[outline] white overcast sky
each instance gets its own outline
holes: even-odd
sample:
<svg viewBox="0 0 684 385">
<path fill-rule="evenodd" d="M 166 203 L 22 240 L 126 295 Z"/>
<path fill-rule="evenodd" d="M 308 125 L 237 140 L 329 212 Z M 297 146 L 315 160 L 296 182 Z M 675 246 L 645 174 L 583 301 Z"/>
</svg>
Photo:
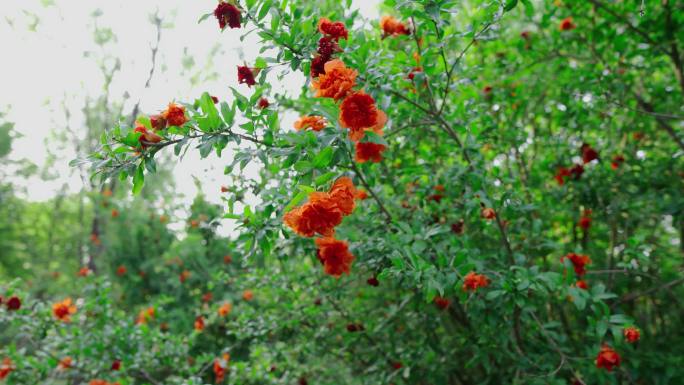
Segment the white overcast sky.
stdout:
<svg viewBox="0 0 684 385">
<path fill-rule="evenodd" d="M 6 119 L 15 123 L 15 128 L 23 137 L 14 142 L 11 159 L 27 158 L 40 165 L 45 162 L 46 154 L 44 140 L 52 130 L 61 130 L 66 122 L 60 105 L 65 102 L 75 114 L 70 123 L 74 127 L 82 127 L 83 121 L 79 113 L 86 95 L 96 96 L 102 88 L 102 77 L 93 59 L 84 56 L 84 52 L 98 49 L 93 40 L 91 14 L 98 9 L 103 12 L 97 24 L 112 29 L 117 38 L 116 43 L 107 46 L 108 53 L 121 59 L 122 69 L 113 82 L 113 97 L 128 91 L 132 98 L 123 113 L 130 113 L 133 104 L 140 98 L 142 111 L 152 113 L 160 110 L 171 100 L 192 100 L 206 90 L 224 100 L 231 99 L 229 85 L 249 93 L 245 85 L 237 86 L 235 67 L 244 61 L 251 62 L 258 56 L 258 45 L 254 39 L 240 43 L 238 30 L 219 32 L 217 22 L 212 18 L 198 25 L 197 20 L 203 14 L 212 11 L 216 4 L 215 0 L 2 0 L 0 8 L 0 40 L 4 49 L 0 63 L 0 111 L 7 112 Z M 226 161 L 213 158 L 200 160 L 195 151 L 177 164 L 175 172 L 178 191 L 187 203 L 197 192 L 191 176 L 199 178 L 208 197 L 218 203 L 220 186 L 226 183 L 222 172 Z M 78 191 L 82 181 L 67 165 L 74 153 L 62 153 L 52 171 L 60 176 L 52 182 L 35 178 L 14 181 L 27 189 L 27 198 L 34 200 L 49 199 L 66 184 L 69 191 Z M 172 26 L 163 30 L 158 63 L 164 68 L 158 67 L 149 89 L 142 89 L 150 67 L 150 47 L 155 39 L 155 30 L 147 18 L 158 9 L 162 18 Z M 220 74 L 219 80 L 191 86 L 187 76 L 181 75 L 183 51 L 187 50 L 194 57 L 197 69 L 207 66 Z M 353 7 L 361 9 L 363 15 L 371 20 L 379 18 L 378 5 L 381 0 L 355 0 Z M 298 90 L 305 79 L 300 75 L 287 76 L 287 83 L 274 84 L 276 89 Z M 220 43 L 221 49 L 212 64 L 208 64 L 209 53 L 215 43 Z M 283 118 L 282 127 L 291 127 L 293 116 Z"/>
</svg>

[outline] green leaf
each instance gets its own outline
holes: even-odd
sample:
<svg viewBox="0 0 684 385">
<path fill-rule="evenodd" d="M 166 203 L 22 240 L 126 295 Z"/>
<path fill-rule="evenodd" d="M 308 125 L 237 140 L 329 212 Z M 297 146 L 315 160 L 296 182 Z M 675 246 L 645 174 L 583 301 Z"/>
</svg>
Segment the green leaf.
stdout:
<svg viewBox="0 0 684 385">
<path fill-rule="evenodd" d="M 329 165 L 333 157 L 334 152 L 332 147 L 326 147 L 313 159 L 313 164 L 315 168 L 323 168 Z"/>
<path fill-rule="evenodd" d="M 144 162 L 141 162 L 141 163 L 137 168 L 135 173 L 133 177 L 133 186 L 132 191 L 134 195 L 138 195 L 141 191 L 143 187 L 144 183 Z"/>
<path fill-rule="evenodd" d="M 214 14 L 212 13 L 206 13 L 208 14 L 204 14 L 199 18 L 198 23 L 199 24 L 206 20 L 208 18 L 212 16 Z"/>
<path fill-rule="evenodd" d="M 518 0 L 507 0 L 507 2 L 505 6 L 505 10 L 506 12 L 510 11 L 516 7 L 518 3 Z"/>
<path fill-rule="evenodd" d="M 293 199 L 289 202 L 287 206 L 285 207 L 284 212 L 288 212 L 289 211 L 294 207 L 298 205 L 301 202 L 308 197 L 308 193 L 303 191 L 300 191 L 299 193 L 295 195 Z"/>
</svg>

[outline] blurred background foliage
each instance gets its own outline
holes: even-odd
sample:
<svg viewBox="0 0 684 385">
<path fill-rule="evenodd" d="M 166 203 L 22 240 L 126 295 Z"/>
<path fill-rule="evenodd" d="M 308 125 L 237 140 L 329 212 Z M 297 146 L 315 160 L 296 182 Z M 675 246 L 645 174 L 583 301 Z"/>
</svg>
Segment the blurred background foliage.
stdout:
<svg viewBox="0 0 684 385">
<path fill-rule="evenodd" d="M 415 26 L 416 35 L 382 39 L 377 20 L 366 20 L 348 1 L 286 2 L 252 0 L 243 2 L 252 19 L 267 18 L 254 26 L 264 48 L 261 61 L 268 64 L 254 90 L 236 89 L 227 104 L 240 128 L 284 147 L 276 149 L 247 144 L 198 140 L 203 157 L 228 145 L 226 191 L 202 191 L 202 180 L 194 180 L 200 192 L 187 208 L 173 199 L 178 185 L 190 183 L 188 175 L 173 175 L 173 151 L 154 153 L 154 172 L 146 172 L 142 193 L 131 196 L 131 182 L 115 177 L 100 185 L 84 164 L 76 168 L 85 186 L 77 194 L 65 190 L 44 202 L 27 201 L 12 180 L 30 175 L 51 179 L 50 163 L 65 162 L 55 150 L 46 166 L 7 160 L 17 133 L 1 115 L 0 120 L 0 297 L 18 296 L 25 302 L 18 312 L 0 309 L 0 357 L 9 356 L 17 369 L 6 378 L 7 384 L 86 384 L 95 377 L 126 384 L 214 384 L 217 358 L 231 354 L 226 384 L 677 384 L 684 373 L 682 256 L 684 248 L 683 81 L 684 5 L 678 1 L 518 1 L 384 0 L 381 10 Z M 315 24 L 323 16 L 346 22 L 351 39 L 341 42 L 345 64 L 361 73 L 359 81 L 389 115 L 383 163 L 351 167 L 345 134 L 337 124 L 337 107 L 327 100 L 313 98 L 307 82 L 298 96 L 274 92 L 272 84 L 298 70 L 307 75 L 318 37 Z M 349 240 L 356 259 L 351 275 L 336 279 L 323 275 L 311 241 L 297 237 L 282 226 L 282 212 L 302 187 L 324 190 L 333 177 L 345 174 L 363 178 L 387 209 L 386 214 L 373 198 L 363 202 L 338 230 L 339 238 Z M 85 100 L 83 127 L 55 127 L 51 148 L 70 147 L 81 158 L 99 150 L 103 134 L 117 123 L 131 126 L 137 115 L 153 112 L 124 107 L 130 95 L 114 93 L 108 83 L 122 64 L 105 50 L 89 53 L 105 78 L 102 94 Z M 279 123 L 286 111 L 325 116 L 331 123 L 322 133 L 295 132 Z M 599 159 L 585 164 L 580 179 L 567 178 L 561 186 L 555 178 L 559 168 L 582 164 L 583 143 L 597 150 Z M 572 252 L 590 255 L 585 290 L 579 289 L 571 265 L 560 258 Z M 613 346 L 622 356 L 623 364 L 610 373 L 596 367 L 595 358 L 602 344 Z M 184 77 L 194 84 L 216 80 L 213 68 L 196 68 L 192 56 L 183 57 Z M 50 304 L 71 296 L 79 307 L 70 324 L 54 321 Z M 490 277 L 492 286 L 472 294 L 462 291 L 463 277 L 473 269 Z M 110 29 L 95 26 L 92 37 L 103 48 L 116 37 Z M 643 339 L 628 345 L 622 334 L 627 326 L 639 326 Z M 499 226 L 482 218 L 482 207 L 494 208 L 504 223 Z M 253 106 L 263 93 L 275 106 L 264 112 Z M 199 101 L 187 106 L 192 119 L 204 116 Z M 315 161 L 326 148 L 333 148 L 333 156 L 320 167 Z M 219 230 L 226 217 L 237 227 L 228 237 Z M 445 311 L 431 302 L 439 295 L 452 303 Z M 71 370 L 55 369 L 66 356 L 76 362 Z M 578 224 L 586 210 L 592 211 L 588 230 Z M 205 194 L 224 194 L 222 205 L 212 204 Z M 161 32 L 165 23 L 154 14 L 149 21 Z M 220 106 L 222 123 L 233 125 L 224 109 Z M 558 28 L 570 16 L 575 29 Z M 244 171 L 249 163 L 259 165 L 254 173 Z M 111 370 L 114 361 L 121 360 L 121 370 Z"/>
</svg>

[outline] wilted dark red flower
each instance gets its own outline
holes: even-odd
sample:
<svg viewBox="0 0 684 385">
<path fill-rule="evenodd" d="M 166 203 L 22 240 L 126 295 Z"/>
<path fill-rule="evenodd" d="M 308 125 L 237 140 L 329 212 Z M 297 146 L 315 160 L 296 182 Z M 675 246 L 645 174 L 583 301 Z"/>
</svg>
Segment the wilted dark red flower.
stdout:
<svg viewBox="0 0 684 385">
<path fill-rule="evenodd" d="M 319 22 L 318 29 L 322 34 L 327 35 L 337 41 L 342 38 L 346 40 L 348 37 L 348 32 L 342 22 L 333 22 L 326 18 L 322 18 Z"/>
<path fill-rule="evenodd" d="M 453 233 L 458 235 L 463 234 L 464 230 L 464 222 L 461 218 L 461 220 L 451 225 L 451 230 Z"/>
<path fill-rule="evenodd" d="M 210 292 L 208 292 L 202 295 L 202 302 L 203 302 L 207 303 L 211 301 L 213 297 L 213 294 Z"/>
<path fill-rule="evenodd" d="M 369 161 L 376 163 L 382 161 L 382 153 L 386 150 L 386 146 L 382 144 L 375 143 L 369 142 L 357 142 L 355 146 L 356 149 L 355 154 L 355 161 L 359 163 L 364 163 Z"/>
<path fill-rule="evenodd" d="M 447 298 L 439 296 L 435 296 L 434 301 L 435 305 L 440 309 L 443 310 L 447 309 L 450 305 L 451 301 Z"/>
<path fill-rule="evenodd" d="M 523 39 L 529 39 L 530 35 L 530 32 L 528 31 L 522 31 L 520 35 Z"/>
<path fill-rule="evenodd" d="M 377 278 L 374 276 L 367 279 L 367 283 L 368 285 L 376 287 L 379 286 L 379 282 Z"/>
<path fill-rule="evenodd" d="M 573 21 L 572 17 L 567 17 L 560 22 L 559 28 L 561 31 L 565 31 L 572 30 L 576 28 L 576 26 L 573 22 Z"/>
<path fill-rule="evenodd" d="M 163 115 L 159 114 L 155 115 L 151 115 L 149 119 L 152 127 L 155 130 L 161 130 L 165 128 L 167 124 L 166 120 Z"/>
<path fill-rule="evenodd" d="M 592 220 L 591 216 L 592 212 L 593 211 L 589 209 L 585 209 L 583 212 L 582 216 L 581 216 L 578 224 L 582 229 L 587 230 L 591 227 Z"/>
<path fill-rule="evenodd" d="M 396 361 L 394 362 L 392 362 L 391 365 L 395 370 L 401 369 L 403 366 L 402 362 Z"/>
<path fill-rule="evenodd" d="M 256 84 L 255 77 L 258 74 L 259 70 L 255 68 L 251 68 L 246 66 L 238 66 L 237 74 L 238 76 L 238 84 L 246 84 L 250 87 Z"/>
<path fill-rule="evenodd" d="M 13 296 L 8 299 L 7 300 L 6 305 L 8 310 L 15 311 L 20 309 L 22 304 L 20 299 L 16 296 Z"/>
<path fill-rule="evenodd" d="M 632 343 L 633 343 L 637 342 L 640 338 L 640 331 L 638 328 L 634 327 L 628 327 L 623 330 L 623 334 L 627 342 Z"/>
<path fill-rule="evenodd" d="M 224 264 L 228 264 L 232 263 L 232 256 L 230 255 L 225 255 L 223 258 L 223 260 Z"/>
<path fill-rule="evenodd" d="M 339 46 L 336 40 L 329 36 L 324 36 L 319 39 L 317 52 L 323 57 L 330 58 L 333 54 L 338 53 L 343 51 Z"/>
<path fill-rule="evenodd" d="M 258 106 L 261 109 L 265 109 L 269 107 L 270 105 L 269 101 L 265 98 L 261 97 L 259 101 Z"/>
<path fill-rule="evenodd" d="M 185 115 L 185 108 L 181 105 L 173 103 L 170 103 L 165 111 L 162 112 L 162 117 L 165 119 L 169 126 L 176 126 L 180 127 L 184 125 L 188 120 Z"/>
<path fill-rule="evenodd" d="M 324 270 L 326 274 L 338 277 L 344 273 L 349 274 L 350 272 L 351 265 L 355 258 L 349 251 L 347 242 L 338 240 L 331 237 L 324 238 L 318 238 L 314 241 L 318 249 L 317 256 L 324 266 Z"/>
<path fill-rule="evenodd" d="M 584 168 L 583 166 L 579 164 L 575 164 L 572 168 L 569 169 L 570 174 L 574 180 L 579 180 L 584 172 Z"/>
<path fill-rule="evenodd" d="M 211 96 L 212 101 L 214 104 L 218 104 L 219 101 L 218 97 L 214 96 Z"/>
<path fill-rule="evenodd" d="M 582 155 L 583 162 L 586 164 L 596 159 L 598 159 L 599 155 L 597 151 L 591 147 L 591 145 L 584 143 L 580 148 Z"/>
<path fill-rule="evenodd" d="M 576 274 L 581 277 L 586 273 L 586 265 L 591 264 L 591 259 L 586 255 L 581 255 L 574 253 L 569 253 L 561 258 L 561 263 L 566 259 L 570 260 L 573 265 Z"/>
<path fill-rule="evenodd" d="M 121 367 L 121 361 L 117 359 L 115 360 L 114 360 L 111 366 L 111 370 L 114 371 L 119 371 Z"/>
<path fill-rule="evenodd" d="M 306 378 L 304 377 L 300 377 L 298 381 L 298 385 L 308 385 L 308 382 Z"/>
<path fill-rule="evenodd" d="M 482 90 L 485 95 L 487 95 L 491 93 L 493 89 L 493 87 L 489 85 L 486 86 L 482 89 L 484 90 Z"/>
<path fill-rule="evenodd" d="M 408 27 L 403 23 L 394 18 L 393 16 L 386 15 L 380 18 L 380 27 L 383 32 L 383 37 L 391 36 L 404 35 L 409 35 L 410 31 Z"/>
<path fill-rule="evenodd" d="M 343 216 L 342 211 L 335 200 L 328 193 L 320 192 L 314 192 L 309 195 L 309 201 L 301 206 L 293 209 L 284 215 L 284 220 L 285 224 L 298 234 L 305 237 L 311 237 L 317 233 L 326 236 L 332 236 L 334 232 L 334 228 L 341 223 Z"/>
<path fill-rule="evenodd" d="M 596 368 L 603 368 L 610 372 L 615 367 L 620 367 L 621 359 L 618 353 L 613 349 L 607 345 L 603 345 L 600 350 L 596 359 Z"/>
<path fill-rule="evenodd" d="M 625 160 L 624 156 L 620 155 L 615 155 L 612 160 L 611 164 L 611 168 L 614 170 L 616 170 Z"/>
<path fill-rule="evenodd" d="M 310 74 L 312 78 L 316 78 L 325 73 L 325 64 L 330 60 L 330 56 L 317 55 L 312 59 L 311 66 Z"/>
<path fill-rule="evenodd" d="M 348 332 L 356 332 L 362 330 L 360 326 L 360 325 L 352 323 L 348 324 L 347 324 L 346 328 Z"/>
<path fill-rule="evenodd" d="M 163 138 L 155 133 L 148 130 L 143 126 L 138 126 L 133 130 L 142 134 L 138 139 L 142 148 L 147 148 L 151 144 L 157 143 L 161 142 Z"/>
<path fill-rule="evenodd" d="M 372 130 L 379 135 L 382 135 L 382 129 L 385 125 L 387 121 L 387 115 L 382 111 L 378 110 L 375 104 L 375 100 L 369 95 L 362 91 L 359 91 L 348 95 L 340 105 L 340 122 L 341 126 L 350 129 L 350 139 L 354 141 L 358 141 L 363 138 L 366 130 Z"/>
<path fill-rule="evenodd" d="M 214 11 L 214 15 L 217 19 L 222 30 L 227 26 L 233 29 L 236 28 L 240 28 L 241 24 L 241 12 L 235 5 L 223 2 L 220 2 L 217 7 Z"/>
<path fill-rule="evenodd" d="M 464 282 L 462 287 L 464 291 L 474 291 L 480 288 L 488 286 L 490 282 L 486 276 L 470 271 L 464 278 Z"/>
</svg>

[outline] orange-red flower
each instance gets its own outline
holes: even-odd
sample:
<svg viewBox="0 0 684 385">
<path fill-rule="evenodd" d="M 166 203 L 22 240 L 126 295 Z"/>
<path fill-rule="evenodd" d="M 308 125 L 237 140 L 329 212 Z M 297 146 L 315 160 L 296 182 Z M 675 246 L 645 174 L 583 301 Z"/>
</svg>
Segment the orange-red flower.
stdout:
<svg viewBox="0 0 684 385">
<path fill-rule="evenodd" d="M 89 385 L 119 385 L 119 383 L 118 382 L 114 383 L 111 383 L 104 380 L 99 379 L 95 379 L 90 381 Z"/>
<path fill-rule="evenodd" d="M 592 220 L 591 215 L 593 210 L 587 209 L 585 211 L 584 209 L 582 216 L 580 217 L 578 225 L 584 230 L 588 230 L 591 226 Z"/>
<path fill-rule="evenodd" d="M 77 275 L 81 277 L 85 277 L 91 274 L 93 272 L 87 267 L 81 267 L 77 273 Z"/>
<path fill-rule="evenodd" d="M 224 265 L 225 264 L 231 264 L 232 262 L 232 256 L 228 255 L 225 255 L 223 258 Z"/>
<path fill-rule="evenodd" d="M 341 211 L 343 215 L 350 215 L 353 211 L 355 207 L 355 200 L 357 193 L 356 189 L 351 178 L 344 176 L 336 180 L 331 187 L 329 194 L 332 200 L 335 201 L 338 207 Z"/>
<path fill-rule="evenodd" d="M 15 368 L 12 362 L 8 357 L 4 358 L 1 364 L 0 365 L 0 380 L 5 379 Z"/>
<path fill-rule="evenodd" d="M 253 299 L 254 295 L 252 291 L 250 290 L 244 290 L 242 296 L 242 298 L 246 301 L 250 301 Z"/>
<path fill-rule="evenodd" d="M 117 209 L 112 209 L 111 211 L 111 215 L 114 219 L 115 218 L 119 217 L 120 213 Z"/>
<path fill-rule="evenodd" d="M 20 309 L 22 304 L 20 299 L 16 296 L 11 296 L 7 301 L 6 305 L 8 310 L 13 311 L 19 310 Z"/>
<path fill-rule="evenodd" d="M 614 170 L 618 169 L 621 164 L 624 163 L 625 159 L 624 156 L 620 155 L 615 155 L 612 160 L 611 164 L 611 168 Z"/>
<path fill-rule="evenodd" d="M 370 142 L 357 142 L 355 146 L 355 161 L 359 163 L 364 163 L 370 161 L 376 163 L 382 161 L 382 154 L 386 149 L 386 145 Z"/>
<path fill-rule="evenodd" d="M 481 211 L 481 217 L 488 220 L 491 220 L 496 218 L 496 213 L 494 209 L 492 208 L 482 208 Z"/>
<path fill-rule="evenodd" d="M 344 98 L 356 84 L 357 71 L 346 67 L 344 63 L 338 59 L 334 59 L 324 64 L 324 73 L 317 78 L 319 79 L 312 82 L 312 88 L 317 89 L 316 97 L 325 97 L 337 100 Z"/>
<path fill-rule="evenodd" d="M 572 30 L 576 28 L 576 26 L 573 22 L 573 21 L 572 17 L 567 17 L 560 22 L 559 28 L 561 31 L 565 31 Z"/>
<path fill-rule="evenodd" d="M 576 287 L 584 290 L 588 290 L 588 285 L 586 281 L 582 280 L 578 280 L 575 284 Z"/>
<path fill-rule="evenodd" d="M 208 292 L 202 295 L 202 302 L 203 302 L 207 303 L 211 301 L 213 297 L 213 294 L 210 292 Z"/>
<path fill-rule="evenodd" d="M 364 135 L 366 130 L 372 130 L 381 136 L 383 128 L 387 121 L 387 115 L 382 111 L 378 110 L 375 104 L 375 100 L 369 95 L 362 91 L 349 94 L 340 105 L 340 124 L 344 127 L 350 129 L 350 139 L 354 141 L 359 141 Z"/>
<path fill-rule="evenodd" d="M 357 189 L 356 191 L 355 198 L 359 200 L 364 200 L 368 198 L 368 193 L 363 189 Z"/>
<path fill-rule="evenodd" d="M 317 256 L 319 260 L 324 266 L 325 273 L 336 277 L 340 276 L 344 273 L 349 274 L 351 265 L 355 258 L 348 250 L 348 243 L 344 241 L 340 241 L 331 237 L 327 237 L 325 238 L 317 238 L 315 241 L 317 248 Z"/>
<path fill-rule="evenodd" d="M 225 29 L 227 25 L 232 29 L 241 27 L 241 12 L 235 5 L 227 3 L 220 1 L 217 7 L 214 11 L 214 15 L 218 21 L 221 30 Z"/>
<path fill-rule="evenodd" d="M 52 308 L 54 317 L 59 320 L 63 322 L 70 322 L 71 316 L 77 312 L 77 308 L 72 302 L 71 298 L 67 298 L 62 301 L 53 304 Z"/>
<path fill-rule="evenodd" d="M 246 66 L 237 66 L 238 84 L 246 84 L 250 87 L 256 84 L 255 77 L 259 74 L 259 69 L 255 68 L 251 68 Z"/>
<path fill-rule="evenodd" d="M 284 215 L 284 223 L 299 235 L 306 237 L 311 237 L 317 233 L 326 236 L 331 236 L 334 232 L 334 228 L 341 223 L 343 217 L 343 213 L 336 201 L 329 193 L 319 192 L 312 192 L 309 196 L 308 202 L 301 206 L 293 209 Z"/>
<path fill-rule="evenodd" d="M 182 271 L 179 277 L 179 279 L 180 283 L 184 283 L 191 275 L 191 272 L 187 270 L 183 270 L 185 271 Z"/>
<path fill-rule="evenodd" d="M 188 120 L 185 115 L 185 107 L 174 103 L 169 103 L 169 104 L 166 110 L 162 112 L 162 117 L 167 121 L 169 126 L 176 126 L 180 127 L 184 125 Z"/>
<path fill-rule="evenodd" d="M 638 328 L 634 327 L 628 327 L 623 330 L 623 334 L 628 343 L 633 343 L 637 342 L 640 338 L 640 331 Z"/>
<path fill-rule="evenodd" d="M 338 40 L 341 38 L 346 40 L 348 37 L 348 32 L 342 22 L 333 22 L 326 18 L 321 18 L 318 24 L 318 29 L 321 34 L 327 35 L 336 40 Z"/>
<path fill-rule="evenodd" d="M 228 364 L 230 360 L 230 356 L 228 353 L 224 353 L 222 357 L 215 359 L 213 367 L 213 371 L 215 376 L 215 383 L 218 384 L 224 381 L 225 375 L 228 368 Z"/>
<path fill-rule="evenodd" d="M 294 128 L 298 130 L 303 130 L 309 128 L 315 131 L 320 131 L 326 127 L 327 123 L 324 117 L 320 116 L 312 115 L 307 116 L 303 116 L 298 120 L 294 123 Z"/>
<path fill-rule="evenodd" d="M 57 369 L 60 370 L 67 370 L 71 368 L 72 368 L 73 362 L 72 358 L 67 356 L 63 358 L 59 361 Z"/>
<path fill-rule="evenodd" d="M 478 289 L 478 288 L 482 288 L 488 286 L 490 282 L 488 278 L 484 275 L 478 274 L 472 271 L 464 277 L 464 282 L 462 287 L 464 291 L 474 291 Z"/>
<path fill-rule="evenodd" d="M 451 301 L 447 298 L 439 296 L 435 296 L 434 301 L 435 305 L 441 310 L 443 310 L 447 309 L 450 305 Z"/>
<path fill-rule="evenodd" d="M 617 352 L 613 349 L 607 345 L 603 345 L 600 350 L 596 359 L 595 363 L 597 368 L 603 368 L 610 372 L 615 367 L 619 367 L 621 362 L 621 358 Z"/>
<path fill-rule="evenodd" d="M 218 312 L 219 316 L 224 317 L 228 315 L 229 315 L 232 310 L 232 304 L 230 303 L 224 303 L 219 307 Z"/>
<path fill-rule="evenodd" d="M 396 19 L 392 16 L 387 15 L 380 18 L 380 26 L 383 32 L 383 37 L 389 36 L 404 35 L 409 35 L 410 31 L 408 27 L 404 24 Z"/>
<path fill-rule="evenodd" d="M 136 324 L 145 324 L 153 319 L 155 315 L 155 308 L 153 307 L 149 307 L 141 310 L 138 315 L 136 319 Z"/>
<path fill-rule="evenodd" d="M 203 331 L 205 327 L 205 324 L 203 316 L 199 315 L 201 316 L 197 316 L 194 322 L 194 329 L 199 332 Z"/>
<path fill-rule="evenodd" d="M 569 259 L 573 265 L 576 274 L 581 277 L 586 273 L 586 265 L 591 263 L 591 259 L 586 255 L 581 255 L 574 253 L 570 253 L 560 259 L 562 263 L 565 259 Z"/>
<path fill-rule="evenodd" d="M 564 185 L 566 177 L 570 176 L 570 171 L 568 168 L 564 167 L 559 167 L 554 177 L 560 186 Z"/>
</svg>

